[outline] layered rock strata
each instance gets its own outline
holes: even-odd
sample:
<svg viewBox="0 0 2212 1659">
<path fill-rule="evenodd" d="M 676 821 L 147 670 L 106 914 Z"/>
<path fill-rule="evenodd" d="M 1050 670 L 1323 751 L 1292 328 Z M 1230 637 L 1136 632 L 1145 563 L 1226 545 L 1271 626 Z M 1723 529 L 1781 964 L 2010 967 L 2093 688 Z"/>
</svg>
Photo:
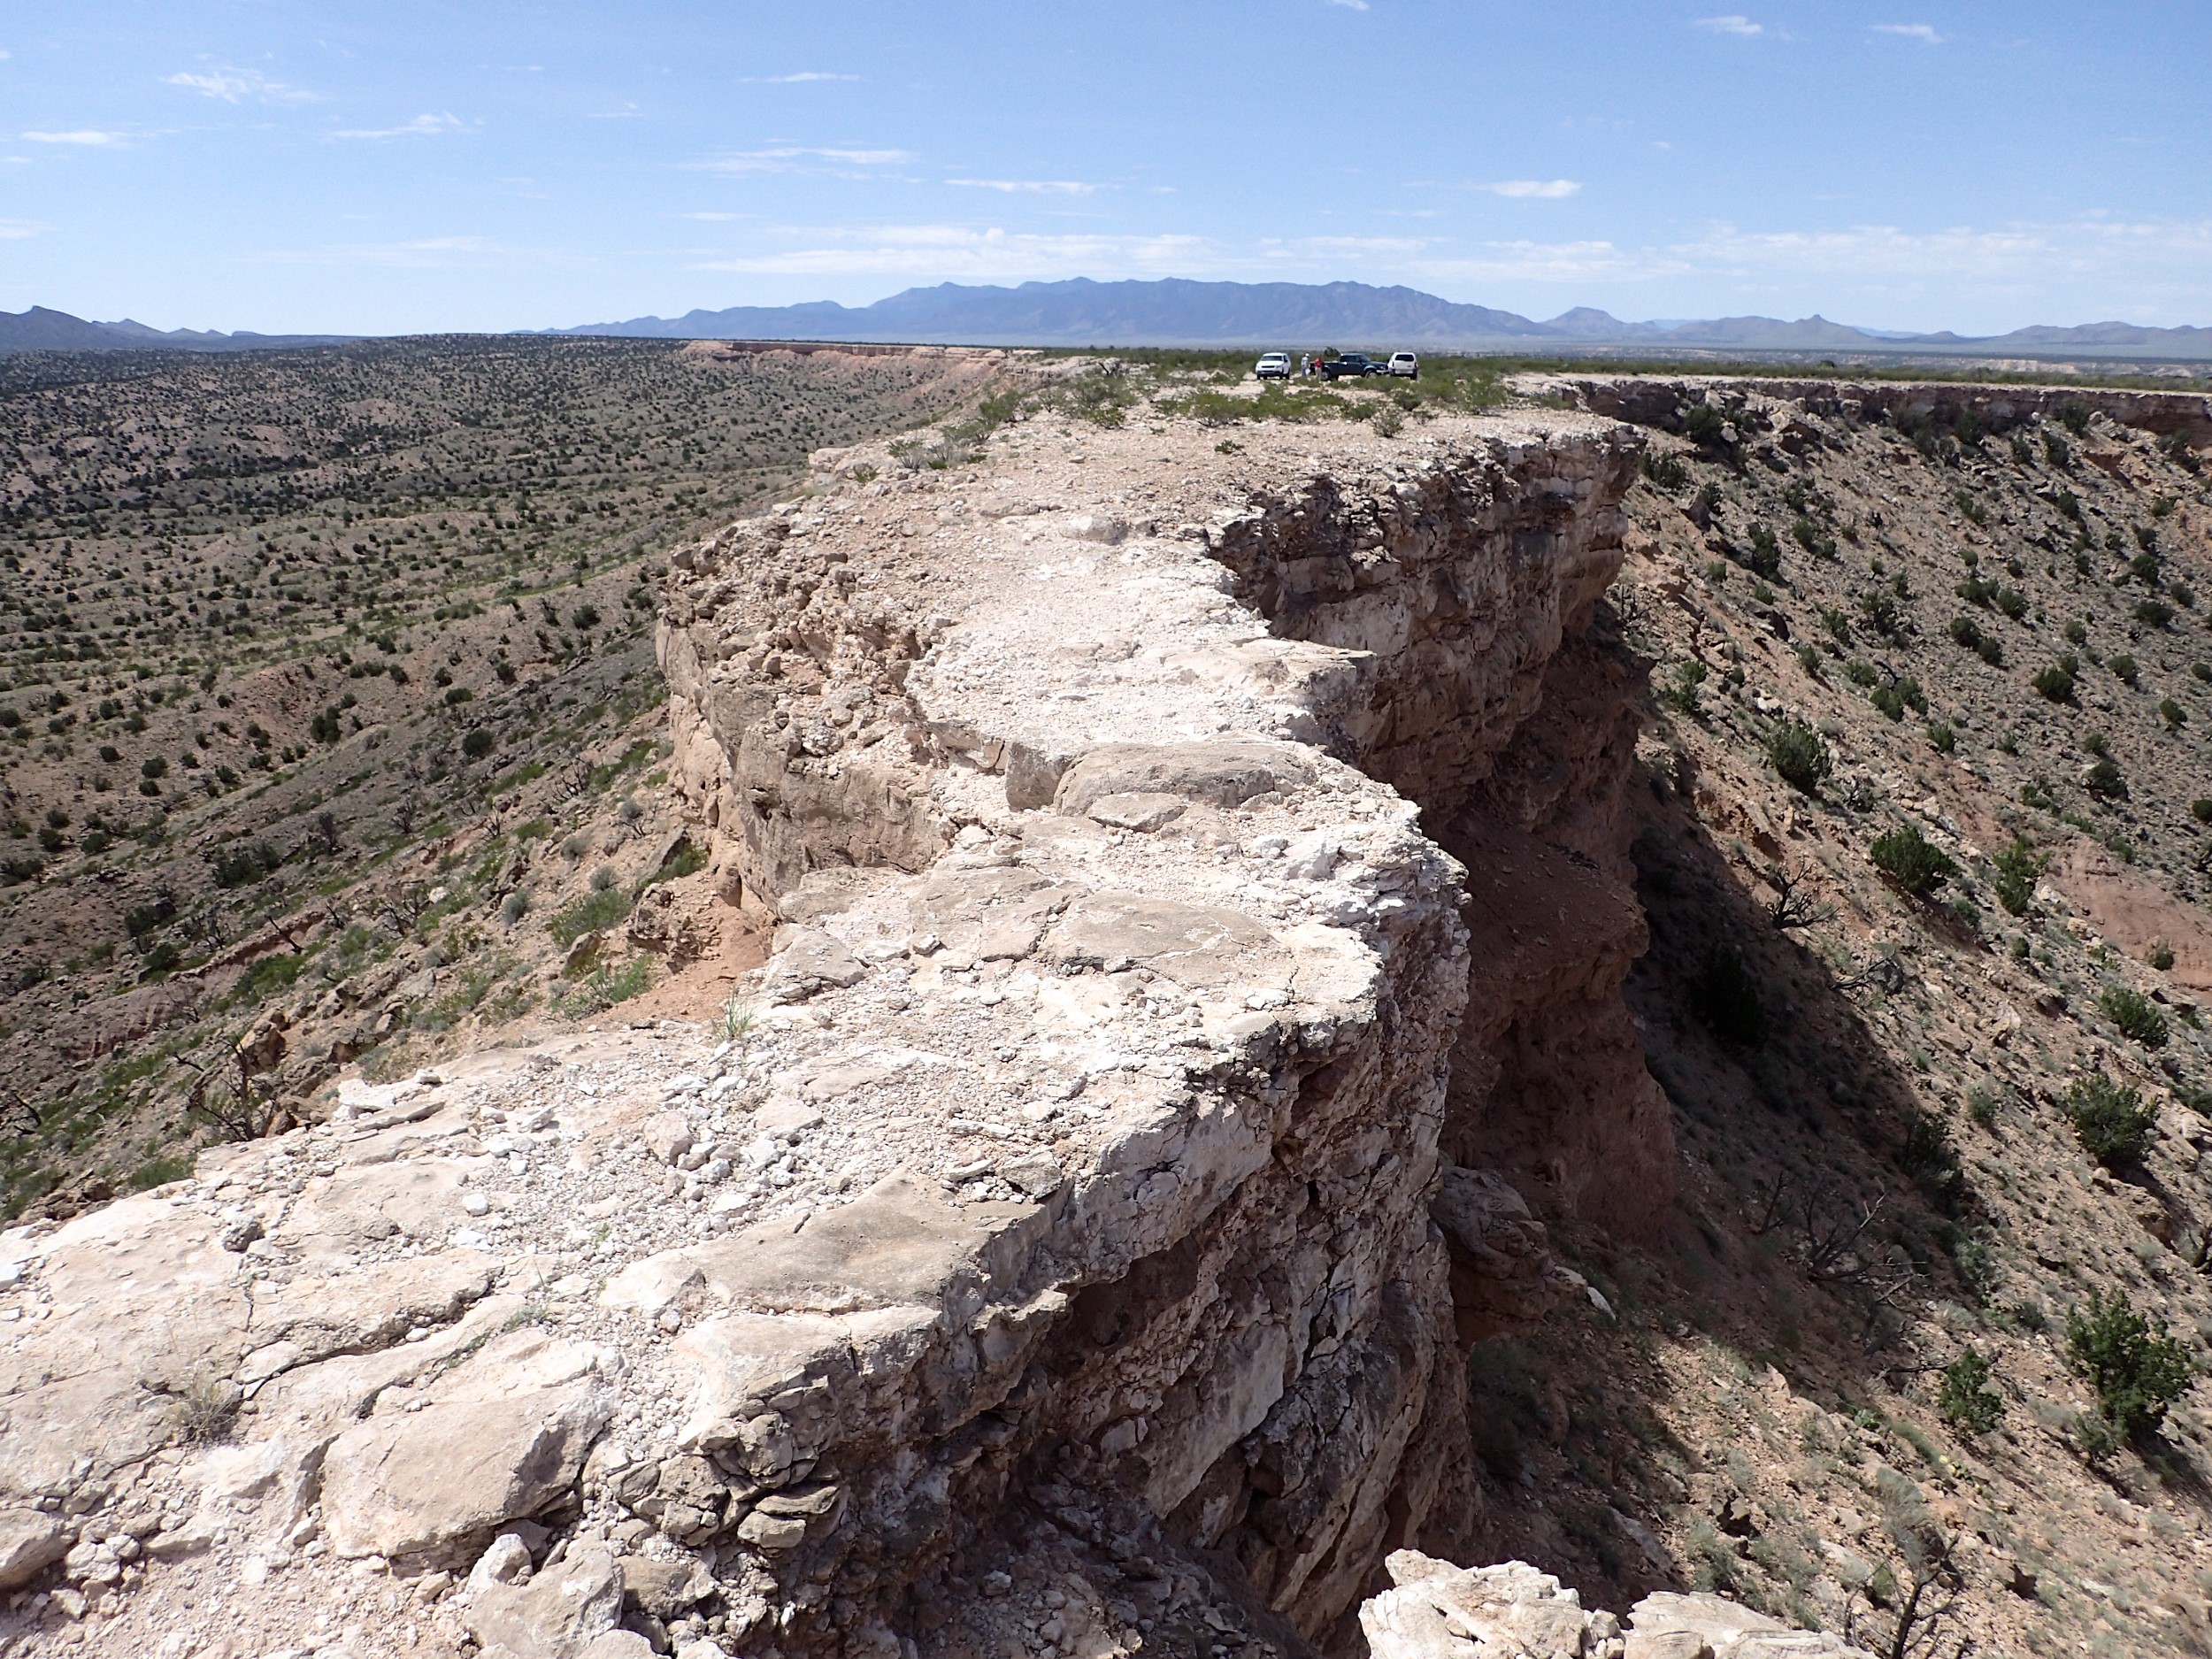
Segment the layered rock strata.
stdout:
<svg viewBox="0 0 2212 1659">
<path fill-rule="evenodd" d="M 1617 995 L 1641 926 L 1620 885 L 1619 795 L 1633 677 L 1578 643 L 1614 570 L 1633 441 L 1602 419 L 1541 414 L 1433 423 L 1416 440 L 1260 428 L 1240 452 L 1200 428 L 1078 434 L 1040 417 L 999 435 L 987 466 L 907 472 L 887 452 L 828 457 L 805 499 L 675 555 L 663 628 L 677 783 L 710 832 L 718 890 L 775 929 L 776 954 L 718 1030 L 589 1036 L 488 1054 L 434 1084 L 351 1094 L 333 1122 L 204 1161 L 196 1179 L 67 1225 L 8 1234 L 5 1259 L 32 1315 L 0 1340 L 0 1562 L 82 1611 L 109 1606 L 114 1652 L 162 1626 L 127 1591 L 177 1562 L 329 1586 L 354 1561 L 509 1649 L 541 1616 L 611 1653 L 611 1604 L 649 1633 L 755 1652 L 964 1650 L 1007 1638 L 1102 1655 L 1191 1625 L 1260 1652 L 1346 1643 L 1390 1548 L 1454 1549 L 1475 1532 L 1462 1344 L 1588 1292 L 1548 1254 L 1543 1216 L 1610 1208 L 1632 1227 L 1663 1205 L 1672 1156 Z M 418 1650 L 363 1626 L 356 1653 Z M 506 1594 L 539 1575 L 549 1612 Z"/>
</svg>

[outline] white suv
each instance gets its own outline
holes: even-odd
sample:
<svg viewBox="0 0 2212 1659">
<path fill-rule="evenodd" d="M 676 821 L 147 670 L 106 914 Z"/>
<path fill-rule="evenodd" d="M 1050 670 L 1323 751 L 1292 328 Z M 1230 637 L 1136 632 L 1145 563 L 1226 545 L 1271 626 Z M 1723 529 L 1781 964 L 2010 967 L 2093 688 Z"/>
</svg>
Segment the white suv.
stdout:
<svg viewBox="0 0 2212 1659">
<path fill-rule="evenodd" d="M 1417 380 L 1419 370 L 1418 359 L 1417 354 L 1408 351 L 1401 351 L 1393 354 L 1388 360 L 1387 372 L 1390 375 L 1405 377 Z"/>
<path fill-rule="evenodd" d="M 1256 380 L 1274 379 L 1286 380 L 1293 377 L 1293 366 L 1289 354 L 1283 352 L 1271 352 L 1262 356 L 1257 362 L 1255 372 Z"/>
</svg>

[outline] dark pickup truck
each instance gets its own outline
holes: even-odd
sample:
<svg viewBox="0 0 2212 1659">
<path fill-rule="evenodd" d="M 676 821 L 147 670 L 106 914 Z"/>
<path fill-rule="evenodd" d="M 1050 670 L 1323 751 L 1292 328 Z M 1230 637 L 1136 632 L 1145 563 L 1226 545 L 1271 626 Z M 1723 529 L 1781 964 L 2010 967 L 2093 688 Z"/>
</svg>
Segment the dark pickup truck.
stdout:
<svg viewBox="0 0 2212 1659">
<path fill-rule="evenodd" d="M 1363 376 L 1387 373 L 1387 366 L 1362 354 L 1348 353 L 1324 362 L 1320 365 L 1324 377 L 1330 380 L 1348 376 Z"/>
</svg>

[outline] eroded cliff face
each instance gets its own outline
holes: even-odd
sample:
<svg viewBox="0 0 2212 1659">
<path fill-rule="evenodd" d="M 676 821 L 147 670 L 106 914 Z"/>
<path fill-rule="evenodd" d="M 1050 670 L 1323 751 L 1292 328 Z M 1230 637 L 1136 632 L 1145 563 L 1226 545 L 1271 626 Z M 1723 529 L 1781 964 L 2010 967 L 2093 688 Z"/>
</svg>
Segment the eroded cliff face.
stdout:
<svg viewBox="0 0 2212 1659">
<path fill-rule="evenodd" d="M 1635 672 L 1585 637 L 1620 557 L 1617 512 L 1636 447 L 1601 423 L 1560 421 L 1537 430 L 1470 422 L 1408 457 L 1361 450 L 1225 463 L 1186 439 L 1087 436 L 1079 472 L 1038 432 L 976 473 L 853 486 L 679 557 L 664 632 L 680 772 L 743 903 L 847 935 L 893 892 L 924 893 L 899 949 L 921 971 L 1034 981 L 1043 1005 L 1084 981 L 1097 1032 L 1130 973 L 1231 1010 L 1209 1056 L 1149 1059 L 1179 1120 L 1233 1119 L 1234 1153 L 1205 1153 L 1190 1128 L 1131 1194 L 1078 1172 L 1023 1233 L 1025 1294 L 1053 1298 L 993 1368 L 1001 1380 L 870 1478 L 853 1446 L 825 1450 L 861 1489 L 829 1549 L 841 1586 L 868 1559 L 878 1606 L 916 1576 L 915 1624 L 956 1647 L 979 1639 L 975 1588 L 1033 1469 L 1055 1470 L 1062 1489 L 1125 1497 L 1305 1639 L 1341 1640 L 1387 1549 L 1417 1541 L 1448 1554 L 1477 1528 L 1462 1381 L 1465 1342 L 1534 1318 L 1578 1281 L 1549 1261 L 1529 1204 L 1643 1228 L 1664 1208 L 1672 1159 L 1663 1102 L 1645 1074 L 1617 989 L 1644 937 L 1628 890 L 1619 797 L 1632 750 Z M 1286 979 L 1226 974 L 1158 943 L 1216 933 L 1286 961 Z M 996 910 L 1012 926 L 958 935 L 933 920 Z M 1032 1013 L 1010 1023 L 1022 1047 L 1066 1034 Z M 915 1523 L 916 1471 L 943 1494 Z M 1191 910 L 1151 912 L 1187 883 Z M 917 546 L 900 526 L 941 526 Z"/>
</svg>

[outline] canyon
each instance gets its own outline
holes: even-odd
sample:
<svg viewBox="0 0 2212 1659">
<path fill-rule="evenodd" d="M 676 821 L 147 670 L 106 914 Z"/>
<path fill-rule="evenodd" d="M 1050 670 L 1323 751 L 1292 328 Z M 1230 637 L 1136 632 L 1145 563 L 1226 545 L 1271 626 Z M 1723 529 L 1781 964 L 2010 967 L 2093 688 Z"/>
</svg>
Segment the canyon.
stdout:
<svg viewBox="0 0 2212 1659">
<path fill-rule="evenodd" d="M 818 450 L 796 497 L 671 552 L 655 649 L 666 684 L 671 804 L 702 864 L 640 902 L 625 948 L 704 951 L 734 916 L 767 953 L 717 1014 L 521 1031 L 396 1080 L 332 1083 L 284 1134 L 204 1151 L 188 1179 L 1 1234 L 0 1639 L 25 1652 L 579 1655 L 1111 1653 L 1845 1654 L 1845 1638 L 1788 1626 L 1907 1617 L 1865 1520 L 1762 1614 L 1687 1588 L 1747 1590 L 1783 1533 L 1781 1486 L 1846 1514 L 1845 1488 L 1941 1553 L 1899 1564 L 1995 1619 L 2036 1584 L 1993 1516 L 1975 1556 L 1973 1496 L 2021 1479 L 1930 1448 L 1932 1501 L 1891 1463 L 1912 1437 L 1864 1408 L 1919 1385 L 1872 1347 L 1963 1328 L 1964 1275 L 1932 1241 L 1947 1223 L 1893 1151 L 1912 1101 L 1974 1082 L 1869 1072 L 1896 1041 L 1746 896 L 1793 864 L 1866 938 L 1910 933 L 1985 970 L 1953 995 L 1969 1060 L 1993 1076 L 2026 1051 L 2027 954 L 1987 951 L 1845 864 L 1902 781 L 1807 801 L 1760 771 L 1772 723 L 1836 688 L 1793 648 L 1835 547 L 1783 595 L 1744 580 L 1747 503 L 1939 421 L 2026 428 L 2078 409 L 2111 488 L 2160 488 L 2212 434 L 2202 399 L 1988 393 L 1558 379 L 1495 414 L 1234 428 L 1144 411 L 1103 427 L 1039 409 L 938 466 L 900 442 Z M 1778 1248 L 1787 1190 L 1886 1184 L 1903 1231 L 1813 1270 Z M 2039 902 L 2196 948 L 2173 899 L 2086 851 Z M 1784 1034 L 1755 1060 L 1702 1029 L 1717 956 L 1732 937 Z M 2193 1156 L 2162 1182 L 2163 1253 L 2133 1257 L 2182 1310 L 2204 1303 L 2185 1256 L 2205 1229 Z M 2201 1627 L 2186 1569 L 2202 1530 L 2120 1495 L 2181 1641 Z M 1995 842 L 1998 786 L 1947 777 L 1921 817 L 1965 863 Z M 1831 1457 L 1816 1475 L 1738 1464 L 1726 1412 Z M 1870 778 L 1894 721 L 1856 703 L 1820 728 Z M 1655 712 L 1652 664 L 1697 661 L 1724 710 Z M 1823 1100 L 1778 1127 L 1763 1116 L 1800 1066 L 1826 1066 Z M 1629 1448 L 1616 1432 L 1637 1393 L 1680 1414 Z M 1743 481 L 1676 503 L 1659 459 Z"/>
</svg>

